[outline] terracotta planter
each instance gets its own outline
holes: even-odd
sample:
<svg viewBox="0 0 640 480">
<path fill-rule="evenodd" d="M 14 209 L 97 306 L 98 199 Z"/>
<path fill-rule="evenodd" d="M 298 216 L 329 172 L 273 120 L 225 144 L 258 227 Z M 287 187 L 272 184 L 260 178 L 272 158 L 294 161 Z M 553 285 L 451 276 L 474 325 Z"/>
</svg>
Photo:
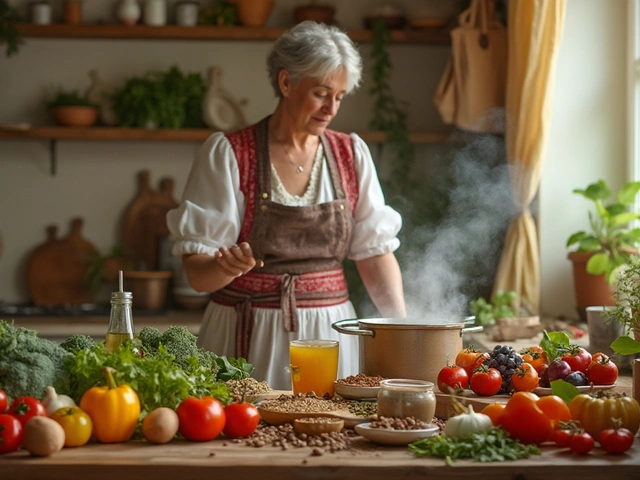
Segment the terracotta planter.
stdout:
<svg viewBox="0 0 640 480">
<path fill-rule="evenodd" d="M 586 264 L 593 253 L 589 252 L 569 252 L 568 259 L 572 261 L 575 293 L 578 311 L 580 318 L 583 322 L 587 322 L 586 307 L 591 306 L 615 306 L 615 301 L 614 296 L 615 286 L 610 285 L 606 282 L 604 274 L 600 275 L 595 275 L 589 274 L 586 270 Z"/>
<path fill-rule="evenodd" d="M 309 5 L 302 5 L 304 6 L 299 6 L 294 9 L 294 18 L 296 23 L 300 23 L 309 20 L 330 25 L 334 23 L 335 9 L 332 5 L 317 5 L 313 6 Z"/>
<path fill-rule="evenodd" d="M 239 20 L 243 26 L 252 27 L 263 27 L 265 24 L 274 6 L 274 0 L 236 0 L 236 7 Z"/>
<path fill-rule="evenodd" d="M 60 125 L 76 127 L 88 127 L 94 125 L 97 120 L 99 111 L 96 107 L 80 106 L 61 106 L 53 109 L 52 112 L 55 119 Z"/>
</svg>

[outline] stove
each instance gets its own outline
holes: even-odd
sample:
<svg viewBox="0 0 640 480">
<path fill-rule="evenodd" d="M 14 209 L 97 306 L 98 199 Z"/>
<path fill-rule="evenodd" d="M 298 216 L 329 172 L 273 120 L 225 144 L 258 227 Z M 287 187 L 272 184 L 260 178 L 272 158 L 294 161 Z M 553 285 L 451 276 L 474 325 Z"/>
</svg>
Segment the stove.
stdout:
<svg viewBox="0 0 640 480">
<path fill-rule="evenodd" d="M 56 306 L 40 306 L 32 304 L 9 304 L 0 300 L 0 319 L 4 316 L 21 317 L 70 316 L 84 317 L 88 316 L 105 317 L 109 317 L 110 313 L 110 304 L 91 303 L 62 305 Z M 133 314 L 134 318 L 137 316 L 168 316 L 168 309 L 158 310 L 142 310 L 133 308 Z"/>
</svg>

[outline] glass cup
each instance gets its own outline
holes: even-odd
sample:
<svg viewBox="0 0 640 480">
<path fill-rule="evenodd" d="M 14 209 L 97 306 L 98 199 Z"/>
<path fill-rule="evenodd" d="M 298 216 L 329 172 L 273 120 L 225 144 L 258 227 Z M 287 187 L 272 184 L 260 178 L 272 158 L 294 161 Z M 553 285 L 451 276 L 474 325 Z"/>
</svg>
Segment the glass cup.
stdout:
<svg viewBox="0 0 640 480">
<path fill-rule="evenodd" d="M 313 391 L 317 396 L 334 395 L 334 383 L 337 378 L 339 351 L 339 342 L 334 340 L 292 340 L 290 344 L 290 364 L 292 384 L 292 388 L 294 395 L 299 393 L 304 394 Z"/>
</svg>

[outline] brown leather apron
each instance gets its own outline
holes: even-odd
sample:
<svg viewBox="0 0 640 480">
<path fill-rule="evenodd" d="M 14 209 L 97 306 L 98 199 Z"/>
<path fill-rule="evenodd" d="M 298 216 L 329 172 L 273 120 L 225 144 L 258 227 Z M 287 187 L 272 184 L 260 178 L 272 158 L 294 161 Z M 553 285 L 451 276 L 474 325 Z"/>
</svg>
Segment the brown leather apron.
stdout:
<svg viewBox="0 0 640 480">
<path fill-rule="evenodd" d="M 342 263 L 348 252 L 354 224 L 351 206 L 342 189 L 339 170 L 334 155 L 326 136 L 321 137 L 330 172 L 336 200 L 325 203 L 303 207 L 282 205 L 271 201 L 271 163 L 269 158 L 267 116 L 256 127 L 257 156 L 256 160 L 257 182 L 254 217 L 248 240 L 258 264 L 251 272 L 235 280 L 226 287 L 213 293 L 211 297 L 214 302 L 225 305 L 235 305 L 238 315 L 238 324 L 236 328 L 236 356 L 246 358 L 249 352 L 254 308 L 281 308 L 283 313 L 283 327 L 286 331 L 297 332 L 297 308 L 319 307 L 339 304 L 349 299 Z"/>
</svg>

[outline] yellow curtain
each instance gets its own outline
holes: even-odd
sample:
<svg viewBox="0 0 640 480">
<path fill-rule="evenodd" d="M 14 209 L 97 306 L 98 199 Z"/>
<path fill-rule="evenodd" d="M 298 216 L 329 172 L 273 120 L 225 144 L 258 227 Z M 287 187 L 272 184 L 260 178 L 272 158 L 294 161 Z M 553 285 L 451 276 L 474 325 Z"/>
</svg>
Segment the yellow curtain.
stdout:
<svg viewBox="0 0 640 480">
<path fill-rule="evenodd" d="M 511 0 L 508 5 L 508 59 L 506 105 L 507 124 L 505 134 L 507 157 L 510 168 L 510 178 L 518 215 L 509 226 L 494 285 L 494 292 L 512 290 L 517 292 L 522 306 L 537 315 L 540 308 L 540 282 L 539 249 L 536 224 L 529 209 L 538 189 L 549 128 L 553 88 L 553 75 L 562 33 L 567 0 Z"/>
</svg>

